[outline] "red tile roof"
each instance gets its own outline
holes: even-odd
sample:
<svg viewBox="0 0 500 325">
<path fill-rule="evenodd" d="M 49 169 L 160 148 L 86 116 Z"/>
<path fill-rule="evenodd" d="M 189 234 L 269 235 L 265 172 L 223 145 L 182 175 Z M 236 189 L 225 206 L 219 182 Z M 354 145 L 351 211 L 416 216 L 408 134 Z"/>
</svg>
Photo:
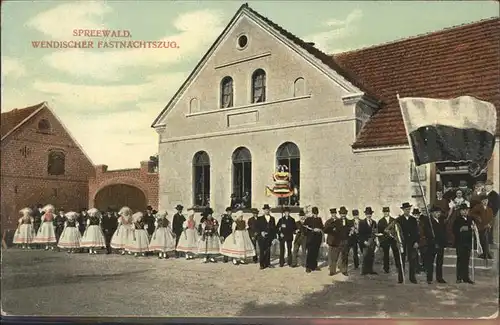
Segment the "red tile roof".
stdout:
<svg viewBox="0 0 500 325">
<path fill-rule="evenodd" d="M 334 60 L 353 72 L 363 83 L 369 86 L 384 103 L 381 109 L 372 116 L 361 132 L 352 148 L 400 145 L 408 144 L 407 137 L 396 95 L 399 91 L 400 97 L 424 97 L 448 99 L 464 95 L 468 95 L 493 103 L 497 109 L 497 135 L 500 135 L 500 18 L 494 18 L 452 28 L 395 42 L 334 55 Z"/>
<path fill-rule="evenodd" d="M 44 102 L 38 104 L 24 108 L 19 109 L 15 109 L 1 114 L 0 122 L 1 128 L 1 136 L 2 138 L 8 133 L 13 130 L 22 122 L 27 118 L 34 113 L 44 105 Z"/>
</svg>

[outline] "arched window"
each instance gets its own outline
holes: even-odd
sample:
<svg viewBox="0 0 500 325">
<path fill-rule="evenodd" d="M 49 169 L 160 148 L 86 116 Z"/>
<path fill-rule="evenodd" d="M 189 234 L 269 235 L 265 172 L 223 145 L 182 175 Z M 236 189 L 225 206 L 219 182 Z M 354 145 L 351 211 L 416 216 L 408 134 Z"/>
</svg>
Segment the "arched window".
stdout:
<svg viewBox="0 0 500 325">
<path fill-rule="evenodd" d="M 232 153 L 232 164 L 233 174 L 232 186 L 233 190 L 231 200 L 231 207 L 251 208 L 252 171 L 252 159 L 250 151 L 244 147 L 239 147 Z"/>
<path fill-rule="evenodd" d="M 64 152 L 60 151 L 50 151 L 48 155 L 48 163 L 47 168 L 49 176 L 50 175 L 64 175 L 65 173 L 65 156 Z"/>
<path fill-rule="evenodd" d="M 253 73 L 252 78 L 252 103 L 256 103 L 265 102 L 266 100 L 266 74 L 264 70 L 260 69 L 258 69 Z"/>
<path fill-rule="evenodd" d="M 189 113 L 192 114 L 192 113 L 196 113 L 200 111 L 200 104 L 198 99 L 196 98 L 192 98 L 190 101 Z"/>
<path fill-rule="evenodd" d="M 303 96 L 305 95 L 305 83 L 304 78 L 300 78 L 302 77 L 298 78 L 297 78 L 294 83 L 294 91 L 293 95 L 294 97 Z"/>
<path fill-rule="evenodd" d="M 226 77 L 222 79 L 221 84 L 221 108 L 228 108 L 233 107 L 233 79 L 230 77 Z"/>
<path fill-rule="evenodd" d="M 194 203 L 194 207 L 204 207 L 209 206 L 210 198 L 210 160 L 208 154 L 204 151 L 199 151 L 194 155 L 193 160 L 193 185 Z"/>
<path fill-rule="evenodd" d="M 51 128 L 51 126 L 49 121 L 45 119 L 41 119 L 38 123 L 38 131 L 42 133 L 49 133 Z"/>
<path fill-rule="evenodd" d="M 278 147 L 276 154 L 277 165 L 282 165 L 287 166 L 291 176 L 291 186 L 294 190 L 294 194 L 290 197 L 286 198 L 278 198 L 278 205 L 293 206 L 300 206 L 300 153 L 299 149 L 297 145 L 291 142 L 286 142 Z"/>
</svg>

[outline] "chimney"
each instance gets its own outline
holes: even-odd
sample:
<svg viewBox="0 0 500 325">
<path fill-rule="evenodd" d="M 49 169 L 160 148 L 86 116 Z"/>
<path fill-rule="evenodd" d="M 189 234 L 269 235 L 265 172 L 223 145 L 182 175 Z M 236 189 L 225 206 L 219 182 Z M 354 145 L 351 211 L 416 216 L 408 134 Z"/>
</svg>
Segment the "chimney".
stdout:
<svg viewBox="0 0 500 325">
<path fill-rule="evenodd" d="M 315 46 L 315 43 L 313 42 L 306 42 L 307 45 L 313 47 Z"/>
</svg>

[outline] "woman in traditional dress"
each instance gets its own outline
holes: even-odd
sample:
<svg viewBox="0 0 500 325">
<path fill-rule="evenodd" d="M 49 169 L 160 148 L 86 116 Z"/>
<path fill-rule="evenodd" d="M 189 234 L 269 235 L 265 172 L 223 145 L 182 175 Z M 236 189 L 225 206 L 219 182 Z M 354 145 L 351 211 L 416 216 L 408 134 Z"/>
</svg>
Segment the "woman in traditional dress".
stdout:
<svg viewBox="0 0 500 325">
<path fill-rule="evenodd" d="M 180 233 L 180 238 L 177 246 L 176 251 L 180 252 L 184 252 L 187 260 L 194 259 L 195 255 L 198 250 L 198 234 L 196 228 L 196 223 L 194 219 L 194 210 L 192 209 L 187 210 L 188 219 L 182 223 L 183 230 L 181 234 Z"/>
<path fill-rule="evenodd" d="M 100 210 L 93 208 L 88 211 L 87 227 L 83 236 L 81 239 L 80 246 L 84 247 L 89 249 L 89 254 L 97 254 L 97 249 L 103 249 L 106 245 L 104 236 L 100 225 L 102 216 Z"/>
<path fill-rule="evenodd" d="M 35 243 L 44 244 L 46 245 L 45 250 L 49 250 L 49 246 L 54 251 L 54 246 L 57 242 L 55 234 L 54 223 L 53 225 L 54 219 L 54 213 L 55 207 L 49 204 L 42 208 L 43 213 L 44 213 L 41 219 L 42 224 L 39 229 L 34 241 Z"/>
<path fill-rule="evenodd" d="M 214 255 L 220 254 L 220 239 L 217 231 L 219 227 L 219 223 L 212 217 L 213 211 L 211 208 L 207 207 L 202 214 L 202 221 L 199 227 L 199 233 L 202 235 L 198 242 L 198 254 L 204 255 L 203 263 L 213 262 L 211 263 L 216 263 Z"/>
<path fill-rule="evenodd" d="M 251 240 L 247 229 L 245 220 L 243 220 L 243 211 L 239 210 L 235 214 L 235 221 L 233 224 L 233 231 L 225 240 L 220 249 L 220 253 L 225 256 L 232 257 L 234 265 L 242 264 L 246 264 L 246 258 L 252 257 L 256 255 L 256 253 Z"/>
<path fill-rule="evenodd" d="M 65 214 L 66 220 L 64 224 L 64 227 L 62 232 L 58 243 L 58 247 L 64 249 L 68 249 L 68 253 L 73 253 L 76 249 L 80 248 L 81 235 L 79 229 L 79 223 L 77 219 L 79 215 L 75 212 L 71 211 Z"/>
<path fill-rule="evenodd" d="M 167 211 L 157 213 L 155 223 L 155 230 L 153 234 L 148 248 L 152 251 L 159 251 L 159 259 L 168 258 L 167 252 L 175 251 L 175 238 L 170 226 L 169 220 L 167 218 L 168 214 Z"/>
<path fill-rule="evenodd" d="M 132 234 L 129 238 L 129 242 L 124 248 L 131 253 L 134 253 L 134 256 L 145 256 L 145 253 L 149 251 L 149 246 L 148 231 L 147 233 L 148 226 L 143 220 L 143 212 L 137 212 L 132 216 L 133 222 L 133 229 Z"/>
<path fill-rule="evenodd" d="M 19 220 L 19 224 L 13 239 L 13 243 L 21 245 L 23 249 L 31 249 L 30 245 L 33 241 L 35 236 L 34 229 L 34 219 L 32 216 L 33 211 L 29 208 L 25 208 L 20 211 L 21 217 Z"/>
<path fill-rule="evenodd" d="M 110 246 L 114 249 L 118 249 L 122 250 L 120 254 L 125 255 L 125 246 L 129 243 L 129 238 L 131 238 L 133 230 L 132 211 L 130 208 L 125 206 L 121 208 L 119 212 L 118 225 L 117 229 L 114 233 L 111 240 Z"/>
</svg>

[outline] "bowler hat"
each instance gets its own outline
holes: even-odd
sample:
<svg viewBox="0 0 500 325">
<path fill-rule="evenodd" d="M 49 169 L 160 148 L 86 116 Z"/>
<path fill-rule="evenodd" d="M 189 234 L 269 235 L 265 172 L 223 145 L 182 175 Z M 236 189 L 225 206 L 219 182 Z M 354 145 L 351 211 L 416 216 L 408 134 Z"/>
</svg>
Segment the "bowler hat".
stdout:
<svg viewBox="0 0 500 325">
<path fill-rule="evenodd" d="M 264 204 L 263 208 L 261 209 L 265 210 L 268 209 L 266 210 L 270 210 L 270 206 L 268 204 Z"/>
<path fill-rule="evenodd" d="M 373 214 L 374 211 L 373 211 L 371 207 L 366 207 L 364 211 L 365 214 Z"/>
<path fill-rule="evenodd" d="M 336 214 L 337 213 L 337 209 L 336 208 L 332 208 L 328 211 L 330 211 L 330 213 L 332 213 Z"/>
<path fill-rule="evenodd" d="M 442 212 L 442 210 L 439 206 L 435 205 L 431 207 L 430 207 L 429 211 L 431 212 L 435 212 L 439 211 Z"/>
<path fill-rule="evenodd" d="M 288 207 L 284 207 L 283 210 L 283 212 L 290 212 L 290 208 Z"/>
<path fill-rule="evenodd" d="M 382 212 L 390 212 L 390 208 L 388 207 L 383 207 Z"/>
<path fill-rule="evenodd" d="M 146 210 L 153 210 L 152 206 L 148 205 Z"/>
<path fill-rule="evenodd" d="M 224 210 L 227 212 L 233 211 L 232 210 L 232 208 L 230 207 L 228 207 Z"/>
<path fill-rule="evenodd" d="M 359 216 L 359 210 L 357 209 L 353 209 L 352 211 L 352 215 L 355 216 Z"/>
<path fill-rule="evenodd" d="M 256 208 L 252 208 L 251 211 L 253 214 L 258 214 L 259 212 L 260 211 Z"/>
<path fill-rule="evenodd" d="M 318 214 L 319 212 L 319 211 L 318 207 L 312 207 L 311 211 L 313 215 L 314 214 Z"/>
<path fill-rule="evenodd" d="M 152 214 L 157 214 L 158 212 L 158 211 L 153 209 L 152 212 Z"/>
<path fill-rule="evenodd" d="M 459 210 L 469 209 L 469 206 L 465 203 L 461 203 L 463 204 L 460 204 L 458 208 L 459 208 Z"/>
<path fill-rule="evenodd" d="M 209 215 L 213 214 L 213 210 L 209 207 L 206 207 L 203 212 L 202 215 L 202 216 L 206 216 L 205 217 Z"/>
<path fill-rule="evenodd" d="M 413 207 L 412 206 L 410 203 L 406 202 L 404 202 L 401 207 L 401 209 L 405 209 Z"/>
<path fill-rule="evenodd" d="M 184 207 L 182 205 L 178 204 L 175 208 L 177 210 L 183 210 Z"/>
<path fill-rule="evenodd" d="M 347 214 L 348 210 L 343 206 L 341 208 L 340 206 L 339 213 L 340 214 Z"/>
<path fill-rule="evenodd" d="M 412 212 L 413 215 L 420 215 L 421 213 L 419 209 L 418 208 L 414 208 Z"/>
<path fill-rule="evenodd" d="M 304 210 L 300 210 L 299 212 L 299 216 L 305 216 L 305 211 Z"/>
</svg>

